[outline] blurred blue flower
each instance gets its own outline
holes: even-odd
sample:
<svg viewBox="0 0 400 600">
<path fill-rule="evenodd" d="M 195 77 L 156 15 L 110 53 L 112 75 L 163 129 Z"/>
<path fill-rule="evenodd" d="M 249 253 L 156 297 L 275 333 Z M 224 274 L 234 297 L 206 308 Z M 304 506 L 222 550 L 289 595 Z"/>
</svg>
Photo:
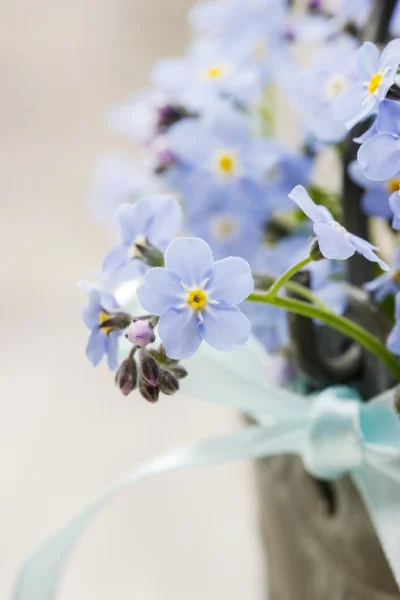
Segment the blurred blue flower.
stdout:
<svg viewBox="0 0 400 600">
<path fill-rule="evenodd" d="M 222 190 L 231 198 L 232 206 L 236 202 L 241 206 L 259 213 L 261 218 L 265 213 L 265 203 L 262 185 L 267 169 L 272 167 L 277 159 L 274 144 L 265 139 L 250 137 L 248 130 L 248 123 L 246 118 L 236 111 L 227 109 L 221 113 L 214 113 L 211 118 L 182 120 L 171 128 L 168 134 L 169 147 L 176 160 L 174 173 L 169 174 L 169 184 L 174 176 L 173 182 L 185 195 L 188 202 L 198 204 L 216 190 Z"/>
<path fill-rule="evenodd" d="M 387 45 L 381 55 L 375 45 L 370 42 L 365 42 L 355 53 L 356 69 L 356 81 L 345 91 L 335 99 L 335 112 L 336 118 L 344 123 L 349 130 L 358 122 L 377 111 L 380 103 L 384 100 L 389 88 L 393 85 L 400 60 L 400 40 L 394 40 Z"/>
<path fill-rule="evenodd" d="M 376 302 L 379 303 L 384 300 L 384 298 L 400 291 L 400 246 L 398 246 L 393 256 L 392 267 L 390 271 L 381 275 L 373 280 L 365 284 L 364 288 L 372 294 Z"/>
<path fill-rule="evenodd" d="M 313 135 L 318 139 L 325 142 L 337 142 L 343 139 L 347 132 L 346 128 L 335 119 L 334 112 L 334 101 L 336 97 L 349 87 L 354 78 L 354 70 L 352 64 L 349 60 L 349 56 L 356 46 L 355 42 L 351 37 L 345 36 L 327 44 L 314 54 L 310 67 L 296 77 L 293 83 L 293 92 L 291 96 L 305 116 L 306 124 Z"/>
<path fill-rule="evenodd" d="M 153 314 L 160 316 L 158 331 L 168 356 L 175 359 L 188 358 L 193 355 L 203 340 L 218 350 L 229 351 L 246 342 L 250 334 L 251 327 L 249 321 L 237 307 L 253 290 L 254 283 L 248 263 L 240 257 L 230 257 L 214 263 L 212 252 L 206 242 L 197 238 L 176 238 L 168 247 L 165 254 L 165 268 L 154 268 L 147 273 L 142 284 L 138 289 L 138 298 L 143 308 Z"/>
<path fill-rule="evenodd" d="M 240 256 L 249 261 L 260 245 L 265 227 L 265 220 L 261 219 L 257 211 L 249 210 L 247 204 L 233 197 L 222 188 L 213 190 L 207 194 L 203 195 L 201 202 L 191 201 L 187 202 L 186 219 L 186 229 L 189 234 L 203 239 L 209 244 L 216 259 L 220 259 L 229 256 Z"/>
<path fill-rule="evenodd" d="M 106 287 L 143 275 L 148 269 L 148 265 L 142 259 L 142 255 L 138 251 L 137 245 L 146 244 L 163 253 L 171 240 L 182 228 L 182 209 L 174 196 L 167 194 L 150 196 L 139 200 L 134 205 L 124 204 L 119 207 L 116 213 L 117 226 L 121 242 L 111 249 L 104 258 L 101 269 L 103 276 L 102 284 Z"/>
<path fill-rule="evenodd" d="M 395 295 L 395 320 L 396 322 L 390 334 L 387 339 L 386 344 L 389 350 L 395 355 L 400 356 L 400 292 Z"/>
<path fill-rule="evenodd" d="M 116 210 L 120 204 L 127 203 L 132 203 L 145 194 L 150 194 L 160 192 L 161 182 L 145 164 L 134 162 L 128 157 L 120 155 L 111 155 L 103 158 L 96 166 L 92 185 L 91 196 L 91 204 L 90 211 L 98 218 L 108 222 L 113 218 Z"/>
<path fill-rule="evenodd" d="M 370 216 L 378 216 L 384 218 L 391 218 L 392 212 L 389 203 L 389 198 L 394 191 L 399 190 L 400 184 L 400 171 L 394 178 L 384 182 L 379 182 L 373 181 L 366 177 L 362 167 L 358 161 L 354 161 L 348 165 L 348 172 L 350 177 L 356 184 L 365 189 L 365 192 L 362 197 L 362 208 L 365 213 Z"/>
<path fill-rule="evenodd" d="M 373 262 L 377 262 L 384 271 L 390 269 L 374 252 L 377 248 L 365 240 L 355 235 L 348 232 L 342 225 L 335 221 L 329 210 L 325 207 L 316 205 L 302 186 L 296 186 L 292 191 L 289 196 L 299 207 L 314 223 L 313 230 L 318 239 L 321 254 L 327 258 L 338 260 L 344 260 L 352 256 L 356 252 Z"/>
<path fill-rule="evenodd" d="M 233 101 L 247 104 L 257 99 L 262 91 L 259 73 L 255 65 L 248 61 L 238 61 L 226 51 L 217 54 L 210 49 L 210 53 L 189 53 L 183 58 L 166 58 L 159 61 L 152 70 L 151 79 L 153 84 L 175 102 L 183 105 L 191 111 L 202 110 L 222 97 L 230 97 Z"/>
<path fill-rule="evenodd" d="M 392 225 L 393 229 L 397 231 L 400 230 L 400 190 L 391 195 L 389 199 L 389 204 L 391 209 L 393 213 Z M 398 186 L 400 189 L 400 178 L 398 181 Z"/>
<path fill-rule="evenodd" d="M 79 281 L 78 286 L 89 296 L 87 304 L 83 308 L 82 316 L 85 324 L 91 332 L 88 341 L 86 349 L 86 353 L 89 360 L 93 366 L 97 366 L 105 354 L 107 356 L 109 368 L 113 371 L 117 365 L 117 356 L 118 338 L 129 323 L 126 319 L 127 315 L 120 313 L 120 306 L 112 295 L 98 288 L 94 285 L 86 281 Z"/>
<path fill-rule="evenodd" d="M 365 173 L 368 178 L 376 181 L 382 181 L 390 179 L 396 175 L 400 170 L 400 105 L 397 101 L 389 100 L 385 100 L 380 106 L 378 115 L 374 124 L 376 133 L 360 146 L 357 157 L 364 170 Z"/>
</svg>

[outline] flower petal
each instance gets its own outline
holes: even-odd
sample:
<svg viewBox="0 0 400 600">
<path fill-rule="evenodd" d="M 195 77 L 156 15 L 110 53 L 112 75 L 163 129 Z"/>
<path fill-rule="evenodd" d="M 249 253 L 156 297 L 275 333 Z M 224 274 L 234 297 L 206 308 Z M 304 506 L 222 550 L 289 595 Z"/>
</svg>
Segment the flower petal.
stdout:
<svg viewBox="0 0 400 600">
<path fill-rule="evenodd" d="M 369 81 L 372 76 L 379 71 L 380 54 L 376 46 L 371 42 L 367 41 L 356 51 L 356 68 L 359 79 L 363 81 Z"/>
<path fill-rule="evenodd" d="M 377 134 L 365 142 L 358 150 L 358 159 L 364 170 L 367 177 L 375 181 L 384 181 L 394 177 L 399 170 L 400 164 L 400 140 L 389 134 Z"/>
<path fill-rule="evenodd" d="M 350 238 L 356 249 L 358 253 L 364 256 L 367 260 L 378 263 L 381 268 L 385 271 L 390 270 L 389 266 L 375 254 L 374 249 L 379 249 L 374 246 L 365 240 L 354 235 L 355 234 L 350 234 Z"/>
<path fill-rule="evenodd" d="M 389 205 L 388 199 L 388 195 L 383 188 L 379 187 L 374 187 L 376 188 L 372 188 L 365 193 L 362 198 L 362 208 L 364 212 L 368 215 L 373 216 L 378 216 L 384 218 L 390 218 L 391 212 Z"/>
<path fill-rule="evenodd" d="M 379 133 L 396 134 L 400 134 L 400 107 L 398 102 L 393 100 L 385 100 L 380 104 L 379 111 L 378 115 L 375 122 L 376 131 Z"/>
<path fill-rule="evenodd" d="M 201 334 L 204 340 L 211 346 L 220 351 L 230 351 L 243 344 L 248 340 L 251 332 L 251 326 L 250 322 L 244 314 L 235 306 L 227 307 L 223 306 L 219 306 L 203 312 L 203 322 L 201 325 Z"/>
<path fill-rule="evenodd" d="M 386 344 L 387 348 L 394 354 L 397 356 L 400 356 L 400 323 L 396 323 L 390 334 L 387 339 Z M 397 296 L 396 298 L 396 305 L 397 303 Z"/>
<path fill-rule="evenodd" d="M 128 249 L 126 245 L 121 244 L 112 248 L 105 256 L 103 260 L 101 268 L 102 272 L 109 272 L 114 271 L 120 268 L 125 265 L 128 260 Z"/>
<path fill-rule="evenodd" d="M 165 267 L 177 275 L 181 279 L 183 283 L 190 287 L 199 285 L 210 276 L 213 264 L 213 258 L 211 250 L 207 243 L 199 238 L 186 238 L 180 237 L 172 241 L 165 253 Z"/>
<path fill-rule="evenodd" d="M 355 254 L 355 248 L 346 237 L 327 223 L 315 223 L 314 227 L 314 231 L 318 238 L 320 250 L 325 258 L 340 260 L 344 260 Z"/>
<path fill-rule="evenodd" d="M 158 326 L 158 333 L 166 349 L 167 356 L 174 359 L 181 359 L 191 357 L 200 345 L 202 340 L 199 330 L 199 320 L 196 313 L 189 309 L 179 310 L 171 308 L 161 315 Z"/>
<path fill-rule="evenodd" d="M 86 349 L 86 353 L 87 357 L 93 366 L 97 366 L 101 360 L 106 350 L 106 337 L 100 329 L 96 328 L 91 333 L 89 337 Z"/>
<path fill-rule="evenodd" d="M 180 304 L 184 301 L 185 295 L 180 279 L 175 273 L 164 268 L 156 267 L 148 271 L 144 279 L 143 284 L 138 287 L 137 294 L 141 306 L 148 312 L 159 316 L 163 314 L 168 308 L 176 306 Z"/>
<path fill-rule="evenodd" d="M 303 186 L 298 185 L 289 193 L 289 198 L 295 202 L 299 207 L 311 220 L 315 222 L 322 221 L 326 221 L 326 216 L 314 202 L 309 195 Z"/>
<path fill-rule="evenodd" d="M 397 67 L 400 63 L 400 39 L 395 39 L 390 42 L 384 49 L 381 56 L 380 66 L 380 70 L 384 70 L 387 67 Z"/>
<path fill-rule="evenodd" d="M 111 332 L 107 337 L 105 346 L 107 354 L 108 365 L 110 370 L 115 370 L 117 366 L 118 341 L 121 333 L 118 332 Z"/>
<path fill-rule="evenodd" d="M 254 282 L 249 264 L 244 259 L 237 257 L 229 257 L 214 263 L 211 277 L 207 287 L 213 299 L 226 304 L 235 305 L 243 301 L 254 290 Z"/>
</svg>

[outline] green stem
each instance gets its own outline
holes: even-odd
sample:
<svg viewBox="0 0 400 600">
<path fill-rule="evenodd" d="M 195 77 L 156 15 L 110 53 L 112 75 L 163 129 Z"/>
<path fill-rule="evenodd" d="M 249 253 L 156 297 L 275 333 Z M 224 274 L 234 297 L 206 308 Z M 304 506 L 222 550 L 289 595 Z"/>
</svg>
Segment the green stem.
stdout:
<svg viewBox="0 0 400 600">
<path fill-rule="evenodd" d="M 378 338 L 350 320 L 346 318 L 324 310 L 320 308 L 298 300 L 290 299 L 279 297 L 271 297 L 270 292 L 266 293 L 255 293 L 250 294 L 247 300 L 276 306 L 297 314 L 324 322 L 327 325 L 341 332 L 354 340 L 381 359 L 397 378 L 400 382 L 400 365 L 394 355 L 380 342 Z"/>
<path fill-rule="evenodd" d="M 287 281 L 284 286 L 286 290 L 291 292 L 296 295 L 307 300 L 313 304 L 328 312 L 332 311 L 326 304 L 306 287 L 296 282 Z M 269 291 L 269 290 L 276 280 L 276 277 L 264 273 L 261 275 L 254 274 L 254 279 L 256 283 L 256 288 L 258 287 L 263 288 Z"/>
<path fill-rule="evenodd" d="M 304 259 L 288 269 L 277 279 L 275 281 L 268 291 L 268 296 L 272 298 L 276 296 L 278 292 L 289 280 L 293 275 L 299 271 L 308 264 L 314 260 L 309 256 Z"/>
</svg>

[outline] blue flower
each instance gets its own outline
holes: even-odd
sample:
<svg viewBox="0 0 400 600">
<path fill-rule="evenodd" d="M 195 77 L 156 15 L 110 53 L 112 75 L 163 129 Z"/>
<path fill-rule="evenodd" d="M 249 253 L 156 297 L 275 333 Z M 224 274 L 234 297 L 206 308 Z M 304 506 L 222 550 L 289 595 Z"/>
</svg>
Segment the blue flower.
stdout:
<svg viewBox="0 0 400 600">
<path fill-rule="evenodd" d="M 400 356 L 400 292 L 396 294 L 395 301 L 395 318 L 396 322 L 390 334 L 387 339 L 386 344 L 389 350 L 395 355 Z"/>
<path fill-rule="evenodd" d="M 147 166 L 147 165 L 135 162 L 124 156 L 112 155 L 103 158 L 98 164 L 95 169 L 94 178 L 91 195 L 93 206 L 93 212 L 96 217 L 107 222 L 114 217 L 115 212 L 119 205 L 125 203 L 132 203 L 145 194 L 156 193 L 160 188 L 160 183 Z"/>
<path fill-rule="evenodd" d="M 302 186 L 296 186 L 289 195 L 289 196 L 299 207 L 314 223 L 313 230 L 318 239 L 321 254 L 327 258 L 338 260 L 344 260 L 352 256 L 356 252 L 373 262 L 377 262 L 383 270 L 389 270 L 389 267 L 374 252 L 377 248 L 365 240 L 347 231 L 342 225 L 335 221 L 328 209 L 325 207 L 316 205 Z"/>
<path fill-rule="evenodd" d="M 182 225 L 182 213 L 180 205 L 174 196 L 166 194 L 150 196 L 139 200 L 134 205 L 124 204 L 119 207 L 116 214 L 116 220 L 121 242 L 109 251 L 102 264 L 103 286 L 108 287 L 117 283 L 143 275 L 148 269 L 148 265 L 142 260 L 142 256 L 137 247 L 145 244 L 157 251 L 163 253 L 171 240 L 180 230 Z"/>
<path fill-rule="evenodd" d="M 349 130 L 358 122 L 377 111 L 379 104 L 384 100 L 389 88 L 393 85 L 400 60 L 400 40 L 394 40 L 387 45 L 380 56 L 379 52 L 376 46 L 370 42 L 365 42 L 356 52 L 355 56 L 357 76 L 355 82 L 335 100 L 336 118 L 344 123 Z"/>
<path fill-rule="evenodd" d="M 392 267 L 390 271 L 381 275 L 373 280 L 365 284 L 364 288 L 373 295 L 375 302 L 380 303 L 386 297 L 400 291 L 400 246 L 398 246 L 393 257 Z"/>
<path fill-rule="evenodd" d="M 204 340 L 218 350 L 229 351 L 246 342 L 250 334 L 251 327 L 249 321 L 237 307 L 252 291 L 254 284 L 249 265 L 245 260 L 237 257 L 230 257 L 214 263 L 212 253 L 207 243 L 198 238 L 176 238 L 168 247 L 165 254 L 165 268 L 153 268 L 146 274 L 143 285 L 138 288 L 138 298 L 143 308 L 153 314 L 160 316 L 158 331 L 169 357 L 177 359 L 191 357 Z"/>
<path fill-rule="evenodd" d="M 98 288 L 94 285 L 86 281 L 79 281 L 78 286 L 89 295 L 87 304 L 83 308 L 82 316 L 85 324 L 91 332 L 88 341 L 86 349 L 86 353 L 89 360 L 93 366 L 97 366 L 105 354 L 107 356 L 109 368 L 113 371 L 117 365 L 117 358 L 118 338 L 130 323 L 131 317 L 125 313 L 122 313 L 119 305 L 115 299 L 114 296 Z"/>
<path fill-rule="evenodd" d="M 347 132 L 346 128 L 335 119 L 334 112 L 334 101 L 336 97 L 348 88 L 354 77 L 352 64 L 348 61 L 349 54 L 355 49 L 355 41 L 348 37 L 342 37 L 335 41 L 327 44 L 315 54 L 309 69 L 299 75 L 294 81 L 292 97 L 305 116 L 306 124 L 313 135 L 318 139 L 325 142 L 337 142 L 343 139 Z"/>
<path fill-rule="evenodd" d="M 203 239 L 210 245 L 215 259 L 220 259 L 229 256 L 240 256 L 249 261 L 255 253 L 261 243 L 266 221 L 259 217 L 258 211 L 248 209 L 245 202 L 237 201 L 223 189 L 218 188 L 202 195 L 201 201 L 187 202 L 186 221 L 186 229 L 189 234 Z"/>
<path fill-rule="evenodd" d="M 381 104 L 378 116 L 374 124 L 376 133 L 362 144 L 358 151 L 358 160 L 363 168 L 366 176 L 375 181 L 382 181 L 390 179 L 396 175 L 400 170 L 400 105 L 397 101 L 387 100 Z"/>
<path fill-rule="evenodd" d="M 391 195 L 389 199 L 389 204 L 391 209 L 393 213 L 392 226 L 396 231 L 400 230 L 400 190 Z M 398 182 L 400 188 L 400 179 Z"/>
<path fill-rule="evenodd" d="M 362 207 L 364 212 L 370 216 L 378 216 L 384 218 L 388 218 L 393 214 L 389 205 L 389 199 L 395 190 L 399 191 L 400 183 L 400 171 L 394 178 L 384 182 L 379 182 L 373 181 L 366 177 L 362 168 L 359 162 L 354 161 L 348 165 L 348 172 L 350 177 L 356 184 L 365 189 L 365 192 L 362 197 Z"/>
</svg>

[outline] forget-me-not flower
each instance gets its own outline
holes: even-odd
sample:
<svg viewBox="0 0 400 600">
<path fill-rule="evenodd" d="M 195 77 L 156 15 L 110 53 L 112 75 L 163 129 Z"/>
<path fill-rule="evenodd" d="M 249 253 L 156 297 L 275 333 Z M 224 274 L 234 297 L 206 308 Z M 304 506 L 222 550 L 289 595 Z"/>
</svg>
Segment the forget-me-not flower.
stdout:
<svg viewBox="0 0 400 600">
<path fill-rule="evenodd" d="M 385 219 L 391 217 L 392 213 L 389 203 L 389 199 L 393 193 L 399 190 L 400 184 L 400 172 L 393 178 L 384 182 L 377 182 L 372 180 L 365 176 L 363 169 L 358 161 L 354 161 L 349 164 L 348 169 L 349 176 L 356 184 L 365 189 L 361 202 L 363 211 L 368 215 L 381 217 Z"/>
<path fill-rule="evenodd" d="M 318 139 L 325 142 L 337 142 L 344 138 L 347 132 L 346 128 L 335 119 L 334 112 L 334 101 L 342 92 L 348 88 L 353 79 L 353 67 L 349 59 L 349 54 L 355 49 L 355 43 L 353 39 L 346 36 L 327 44 L 316 52 L 309 68 L 297 76 L 293 84 L 293 90 L 292 97 L 305 116 L 306 124 L 313 135 Z"/>
<path fill-rule="evenodd" d="M 80 288 L 88 294 L 88 301 L 83 309 L 82 316 L 85 324 L 91 332 L 88 341 L 86 349 L 86 353 L 89 360 L 93 366 L 97 366 L 105 354 L 107 357 L 109 369 L 114 370 L 117 365 L 117 356 L 118 338 L 129 325 L 132 319 L 129 314 L 123 313 L 114 296 L 98 288 L 94 285 L 86 281 L 80 281 L 78 284 Z"/>
<path fill-rule="evenodd" d="M 314 223 L 313 230 L 318 239 L 319 247 L 322 254 L 325 258 L 340 260 L 344 260 L 352 256 L 357 252 L 372 262 L 377 262 L 383 270 L 389 270 L 389 266 L 377 256 L 374 251 L 378 249 L 365 240 L 349 232 L 339 223 L 335 221 L 329 210 L 325 207 L 316 205 L 307 192 L 302 186 L 296 186 L 289 195 L 289 196 L 299 207 Z"/>
<path fill-rule="evenodd" d="M 365 284 L 364 288 L 372 294 L 376 302 L 378 303 L 384 300 L 388 296 L 396 293 L 400 291 L 400 246 L 398 246 L 393 256 L 392 267 L 390 271 L 381 275 L 373 280 Z"/>
<path fill-rule="evenodd" d="M 335 103 L 336 118 L 344 123 L 349 130 L 358 122 L 377 111 L 380 103 L 384 100 L 389 89 L 394 83 L 400 59 L 400 40 L 394 40 L 386 46 L 381 55 L 375 45 L 370 42 L 365 42 L 355 53 L 356 69 L 356 80 L 349 88 L 336 98 Z"/>
<path fill-rule="evenodd" d="M 380 106 L 379 113 L 374 124 L 375 134 L 367 139 L 359 148 L 357 158 L 364 170 L 366 176 L 370 179 L 377 181 L 382 181 L 392 179 L 400 170 L 400 105 L 397 101 L 389 100 L 385 100 Z"/>
<path fill-rule="evenodd" d="M 237 306 L 252 292 L 254 284 L 249 265 L 243 258 L 231 257 L 215 262 L 210 248 L 206 242 L 198 238 L 176 238 L 165 251 L 165 268 L 155 267 L 148 272 L 137 292 L 139 301 L 145 310 L 160 317 L 158 325 L 158 332 L 170 358 L 178 359 L 192 356 L 203 340 L 218 350 L 229 351 L 246 342 L 250 334 L 251 324 Z"/>
<path fill-rule="evenodd" d="M 139 200 L 134 205 L 124 204 L 119 207 L 116 214 L 116 221 L 120 239 L 120 243 L 110 250 L 104 259 L 102 264 L 103 284 L 108 287 L 117 283 L 143 275 L 148 269 L 148 265 L 144 262 L 140 247 L 146 244 L 162 254 L 173 237 L 180 231 L 182 224 L 182 211 L 180 205 L 174 196 L 166 194 L 150 196 Z"/>
</svg>

